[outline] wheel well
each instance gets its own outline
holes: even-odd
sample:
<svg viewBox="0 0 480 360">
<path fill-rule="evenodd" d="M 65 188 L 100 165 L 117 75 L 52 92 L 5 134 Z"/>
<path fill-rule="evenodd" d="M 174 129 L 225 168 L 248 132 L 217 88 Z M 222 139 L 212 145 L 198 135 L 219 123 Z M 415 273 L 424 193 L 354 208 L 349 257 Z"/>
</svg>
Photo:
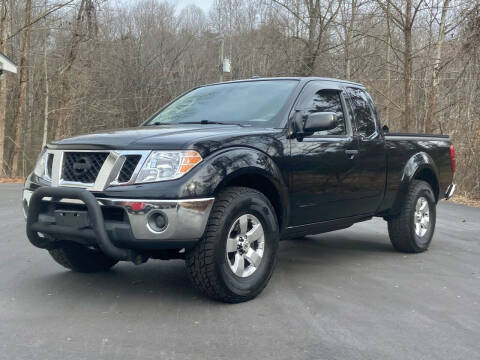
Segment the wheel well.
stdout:
<svg viewBox="0 0 480 360">
<path fill-rule="evenodd" d="M 226 187 L 231 186 L 239 186 L 248 187 L 256 190 L 261 192 L 267 197 L 274 208 L 276 213 L 277 220 L 280 228 L 282 228 L 283 222 L 283 208 L 280 195 L 273 183 L 267 178 L 259 174 L 244 174 L 233 178 L 227 182 L 222 185 L 217 191 L 217 192 Z"/>
<path fill-rule="evenodd" d="M 438 180 L 435 174 L 432 169 L 426 168 L 417 172 L 417 173 L 413 179 L 425 181 L 426 182 L 431 186 L 435 196 L 437 202 L 439 198 L 439 187 Z"/>
</svg>

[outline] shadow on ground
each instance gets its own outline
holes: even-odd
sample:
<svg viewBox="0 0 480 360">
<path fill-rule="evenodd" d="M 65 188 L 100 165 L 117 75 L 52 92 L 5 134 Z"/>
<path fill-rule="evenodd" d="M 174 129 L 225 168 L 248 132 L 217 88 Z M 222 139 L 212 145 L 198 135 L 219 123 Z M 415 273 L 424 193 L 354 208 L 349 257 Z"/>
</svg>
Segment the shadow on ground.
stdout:
<svg viewBox="0 0 480 360">
<path fill-rule="evenodd" d="M 161 298 L 165 300 L 188 302 L 204 298 L 194 290 L 187 276 L 182 260 L 159 261 L 151 259 L 148 263 L 138 266 L 127 263 L 120 263 L 109 271 L 92 274 L 82 274 L 65 270 L 58 265 L 56 272 L 43 273 L 30 280 L 26 279 L 24 285 L 29 286 L 36 286 L 46 289 L 55 289 L 66 294 L 72 298 L 80 298 L 86 295 L 104 296 L 127 297 L 131 300 L 138 301 Z M 317 273 L 328 270 L 331 265 L 339 266 L 355 262 L 360 263 L 366 259 L 378 258 L 380 252 L 382 257 L 389 256 L 398 257 L 402 255 L 393 251 L 388 239 L 380 235 L 361 236 L 348 232 L 333 233 L 299 238 L 281 242 L 278 261 L 275 273 L 282 273 L 294 271 L 296 276 Z M 276 282 L 274 276 L 271 282 Z"/>
</svg>

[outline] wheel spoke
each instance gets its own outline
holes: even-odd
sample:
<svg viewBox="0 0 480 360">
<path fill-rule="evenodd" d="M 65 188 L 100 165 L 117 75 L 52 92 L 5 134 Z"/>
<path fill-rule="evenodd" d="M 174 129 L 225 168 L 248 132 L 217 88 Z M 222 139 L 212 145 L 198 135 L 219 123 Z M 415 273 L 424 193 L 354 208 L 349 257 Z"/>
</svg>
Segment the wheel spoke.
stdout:
<svg viewBox="0 0 480 360">
<path fill-rule="evenodd" d="M 239 223 L 240 231 L 241 235 L 245 235 L 247 232 L 248 219 L 247 215 L 243 215 L 238 219 Z"/>
<path fill-rule="evenodd" d="M 226 261 L 232 273 L 240 277 L 245 278 L 250 276 L 257 270 L 261 263 L 265 249 L 265 233 L 261 223 L 255 215 L 247 213 L 238 217 L 231 226 L 226 241 L 226 252 L 225 250 Z"/>
<path fill-rule="evenodd" d="M 245 261 L 243 257 L 238 253 L 236 253 L 235 256 L 235 260 L 233 265 L 233 269 L 234 273 L 238 276 L 242 276 L 244 269 L 244 265 Z"/>
<path fill-rule="evenodd" d="M 260 239 L 263 235 L 263 229 L 260 223 L 253 226 L 253 227 L 247 234 L 247 240 L 251 243 L 252 243 Z"/>
<path fill-rule="evenodd" d="M 429 214 L 429 204 L 426 198 L 422 197 L 419 197 L 416 203 L 415 209 L 414 218 L 415 231 L 418 236 L 422 237 L 425 235 L 429 228 L 430 219 Z"/>
<path fill-rule="evenodd" d="M 416 208 L 415 206 L 417 212 L 421 210 L 420 209 L 422 204 L 421 198 L 419 199 L 418 200 L 416 204 Z"/>
<path fill-rule="evenodd" d="M 422 199 L 420 209 L 421 210 L 423 211 L 428 205 L 427 201 L 426 201 Z"/>
<path fill-rule="evenodd" d="M 227 253 L 236 252 L 237 250 L 237 246 L 238 242 L 236 238 L 228 238 L 227 241 L 227 245 L 226 247 Z"/>
<path fill-rule="evenodd" d="M 421 234 L 421 225 L 418 221 L 416 224 L 415 222 L 415 230 L 416 234 L 420 236 Z"/>
<path fill-rule="evenodd" d="M 256 251 L 251 248 L 250 248 L 246 254 L 244 255 L 247 260 L 255 267 L 259 267 L 258 266 L 260 263 L 262 258 Z"/>
</svg>

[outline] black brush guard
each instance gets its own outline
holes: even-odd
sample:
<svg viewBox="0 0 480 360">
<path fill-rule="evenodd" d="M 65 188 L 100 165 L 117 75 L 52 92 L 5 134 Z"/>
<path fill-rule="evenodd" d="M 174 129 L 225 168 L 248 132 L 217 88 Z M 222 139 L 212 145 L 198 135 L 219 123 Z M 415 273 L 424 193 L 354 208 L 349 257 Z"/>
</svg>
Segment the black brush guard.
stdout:
<svg viewBox="0 0 480 360">
<path fill-rule="evenodd" d="M 69 236 L 73 238 L 84 238 L 93 240 L 102 252 L 108 256 L 117 260 L 126 260 L 137 262 L 138 255 L 133 250 L 123 249 L 115 246 L 110 239 L 106 230 L 102 211 L 94 195 L 90 192 L 86 190 L 77 188 L 53 187 L 41 187 L 34 191 L 30 199 L 28 209 L 26 230 L 28 238 L 34 246 L 45 249 L 52 249 L 57 245 L 49 239 L 40 237 L 38 233 L 50 235 L 53 237 L 65 238 Z M 76 199 L 81 201 L 87 206 L 90 223 L 89 228 L 76 228 L 38 221 L 41 210 L 42 199 L 46 197 L 50 197 L 55 201 L 59 201 L 62 199 Z"/>
</svg>

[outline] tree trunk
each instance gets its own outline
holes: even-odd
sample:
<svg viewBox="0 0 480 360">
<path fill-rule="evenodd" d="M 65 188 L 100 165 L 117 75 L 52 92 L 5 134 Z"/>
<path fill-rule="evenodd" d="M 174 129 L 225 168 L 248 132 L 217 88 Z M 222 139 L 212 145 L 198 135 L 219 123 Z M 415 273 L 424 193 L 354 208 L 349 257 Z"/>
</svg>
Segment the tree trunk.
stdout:
<svg viewBox="0 0 480 360">
<path fill-rule="evenodd" d="M 70 106 L 70 101 L 71 91 L 68 76 L 73 65 L 76 59 L 81 39 L 82 29 L 82 23 L 86 6 L 90 4 L 90 0 L 82 0 L 78 11 L 73 30 L 73 36 L 71 42 L 69 54 L 65 64 L 60 73 L 61 96 L 59 102 L 60 109 L 58 113 L 57 125 L 55 129 L 55 138 L 60 138 L 66 135 L 70 135 L 71 128 L 71 124 L 68 119 L 71 112 L 69 108 Z"/>
<path fill-rule="evenodd" d="M 412 0 L 406 0 L 406 11 L 404 33 L 405 48 L 404 51 L 404 98 L 404 108 L 402 120 L 402 131 L 408 132 L 412 117 L 413 106 L 412 103 L 412 91 L 413 93 L 412 84 L 413 65 L 412 56 Z"/>
<path fill-rule="evenodd" d="M 345 29 L 345 36 L 344 57 L 344 61 L 345 67 L 344 71 L 346 80 L 350 80 L 351 78 L 351 67 L 350 48 L 351 42 L 350 29 L 347 24 L 347 26 Z"/>
<path fill-rule="evenodd" d="M 318 1 L 309 0 L 305 1 L 308 12 L 308 38 L 305 44 L 304 53 L 298 74 L 300 76 L 312 76 L 314 72 L 319 49 L 321 48 L 321 43 L 323 39 L 323 33 L 320 9 Z"/>
<path fill-rule="evenodd" d="M 7 88 L 7 80 L 5 75 L 0 76 L 0 176 L 6 175 L 6 171 L 4 151 L 5 141 L 6 118 Z M 0 17 L 1 24 L 0 25 L 0 52 L 7 56 L 8 48 L 7 44 L 8 30 L 7 2 L 8 1 L 3 0 L 1 8 Z"/>
<path fill-rule="evenodd" d="M 42 147 L 44 147 L 48 141 L 49 119 L 49 81 L 48 74 L 47 51 L 47 47 L 48 31 L 45 23 L 44 48 L 43 66 L 44 70 L 45 91 L 44 98 L 44 123 L 43 130 Z M 45 12 L 47 9 L 47 0 L 45 0 Z"/>
<path fill-rule="evenodd" d="M 425 132 L 430 134 L 433 130 L 433 119 L 435 115 L 436 109 L 436 101 L 439 82 L 439 78 L 440 66 L 442 55 L 442 48 L 445 37 L 445 31 L 448 7 L 449 7 L 450 0 L 445 0 L 443 5 L 439 30 L 438 38 L 435 47 L 435 52 L 432 73 L 431 84 L 430 91 L 428 99 L 428 109 L 427 116 L 425 120 Z"/>
<path fill-rule="evenodd" d="M 344 48 L 345 76 L 346 81 L 351 79 L 351 53 L 352 37 L 352 33 L 354 29 L 356 18 L 357 9 L 357 5 L 356 0 L 352 0 L 350 5 L 351 7 L 351 15 L 349 21 L 345 25 L 345 44 Z"/>
<path fill-rule="evenodd" d="M 29 26 L 31 21 L 31 14 L 32 0 L 26 0 L 25 11 L 25 26 L 23 40 L 22 55 L 20 65 L 20 85 L 19 89 L 17 113 L 14 125 L 15 131 L 15 140 L 12 164 L 12 176 L 19 176 L 18 165 L 20 152 L 22 151 L 21 146 L 22 130 L 26 104 L 26 91 L 28 76 L 28 65 L 30 41 L 30 34 L 31 26 Z"/>
<path fill-rule="evenodd" d="M 298 76 L 312 76 L 313 73 L 316 60 L 316 56 L 313 52 L 313 46 L 315 45 L 310 42 L 309 41 L 309 45 L 306 46 L 304 50 L 304 55 L 302 61 L 300 65 L 300 69 L 298 72 Z"/>
<path fill-rule="evenodd" d="M 390 69 L 391 49 L 391 23 L 390 4 L 391 3 L 387 2 L 386 18 L 387 24 L 387 33 L 386 56 L 386 67 L 387 95 L 387 99 L 388 103 L 385 109 L 385 118 L 384 122 L 388 125 L 390 124 L 390 110 L 391 88 L 391 73 Z"/>
</svg>

